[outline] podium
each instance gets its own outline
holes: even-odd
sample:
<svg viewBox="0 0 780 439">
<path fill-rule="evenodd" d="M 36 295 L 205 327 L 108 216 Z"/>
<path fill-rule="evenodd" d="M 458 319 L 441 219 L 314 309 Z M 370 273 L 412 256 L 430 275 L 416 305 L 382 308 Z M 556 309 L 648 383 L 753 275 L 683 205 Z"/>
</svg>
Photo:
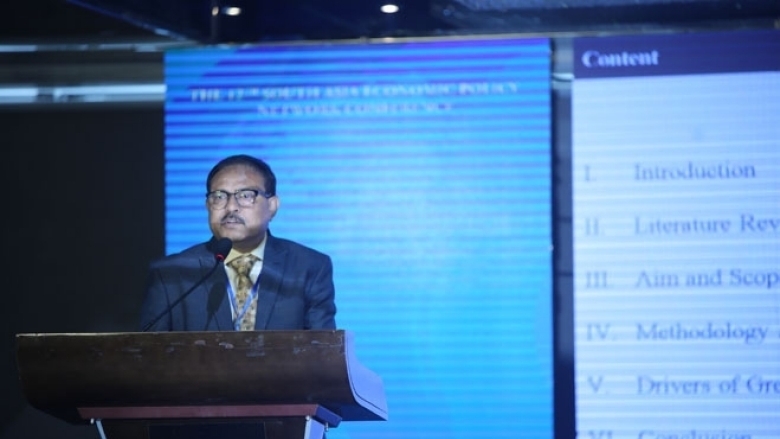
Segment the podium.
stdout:
<svg viewBox="0 0 780 439">
<path fill-rule="evenodd" d="M 383 382 L 379 376 L 359 363 L 354 351 L 353 333 L 343 330 L 297 330 L 289 331 L 187 332 L 58 334 L 17 334 L 17 363 L 23 392 L 31 406 L 69 423 L 94 423 L 103 439 L 154 439 L 165 426 L 207 424 L 228 427 L 242 425 L 246 431 L 264 430 L 266 439 L 321 439 L 328 428 L 335 428 L 343 421 L 382 421 L 388 418 Z"/>
</svg>

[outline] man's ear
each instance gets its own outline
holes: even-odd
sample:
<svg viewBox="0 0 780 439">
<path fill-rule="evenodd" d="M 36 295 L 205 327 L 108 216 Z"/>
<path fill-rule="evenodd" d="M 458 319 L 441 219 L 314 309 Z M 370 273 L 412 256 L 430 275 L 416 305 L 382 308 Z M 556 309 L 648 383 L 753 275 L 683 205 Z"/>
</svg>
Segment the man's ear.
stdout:
<svg viewBox="0 0 780 439">
<path fill-rule="evenodd" d="M 273 196 L 268 199 L 269 205 L 269 209 L 271 212 L 271 217 L 273 220 L 273 218 L 276 214 L 279 208 L 281 203 L 279 197 L 275 195 L 276 196 Z"/>
</svg>

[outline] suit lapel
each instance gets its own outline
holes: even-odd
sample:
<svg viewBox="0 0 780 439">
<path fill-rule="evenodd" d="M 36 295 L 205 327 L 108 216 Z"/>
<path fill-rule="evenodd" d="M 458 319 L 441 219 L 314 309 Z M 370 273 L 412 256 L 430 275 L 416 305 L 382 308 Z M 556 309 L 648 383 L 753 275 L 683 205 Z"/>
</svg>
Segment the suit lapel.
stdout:
<svg viewBox="0 0 780 439">
<path fill-rule="evenodd" d="M 268 241 L 266 244 L 258 292 L 258 299 L 255 329 L 259 330 L 266 329 L 276 300 L 278 296 L 285 268 L 287 248 L 279 241 L 271 236 L 269 231 L 267 237 Z"/>
</svg>

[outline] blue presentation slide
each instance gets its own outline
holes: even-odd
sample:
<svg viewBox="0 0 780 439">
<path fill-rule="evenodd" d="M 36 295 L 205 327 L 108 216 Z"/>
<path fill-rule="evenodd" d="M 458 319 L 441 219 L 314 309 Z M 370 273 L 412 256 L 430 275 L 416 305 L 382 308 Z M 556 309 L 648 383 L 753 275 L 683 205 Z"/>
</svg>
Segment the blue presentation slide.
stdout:
<svg viewBox="0 0 780 439">
<path fill-rule="evenodd" d="M 734 32 L 582 38 L 575 40 L 572 97 L 575 365 L 577 428 L 580 436 L 592 439 L 780 439 L 780 31 L 743 31 Z"/>
<path fill-rule="evenodd" d="M 204 198 L 206 173 L 218 160 L 230 154 L 249 153 L 268 161 L 277 175 L 281 209 L 271 225 L 272 233 L 328 253 L 333 258 L 339 328 L 354 332 L 358 361 L 382 377 L 389 409 L 388 422 L 346 422 L 328 432 L 328 438 L 508 439 L 553 437 L 553 371 L 551 194 L 550 43 L 542 38 L 477 38 L 409 41 L 278 44 L 172 50 L 166 54 L 166 249 L 169 254 L 210 238 Z"/>
</svg>

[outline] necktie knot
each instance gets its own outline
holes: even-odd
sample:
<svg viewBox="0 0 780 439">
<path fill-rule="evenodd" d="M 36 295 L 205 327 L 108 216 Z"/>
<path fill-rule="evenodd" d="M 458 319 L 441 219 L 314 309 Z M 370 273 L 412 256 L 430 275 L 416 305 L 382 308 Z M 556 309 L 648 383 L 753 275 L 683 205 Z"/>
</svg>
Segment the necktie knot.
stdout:
<svg viewBox="0 0 780 439">
<path fill-rule="evenodd" d="M 234 259 L 228 264 L 231 268 L 235 270 L 239 277 L 248 277 L 251 270 L 254 265 L 259 259 L 255 255 L 251 254 L 246 254 Z"/>
</svg>

